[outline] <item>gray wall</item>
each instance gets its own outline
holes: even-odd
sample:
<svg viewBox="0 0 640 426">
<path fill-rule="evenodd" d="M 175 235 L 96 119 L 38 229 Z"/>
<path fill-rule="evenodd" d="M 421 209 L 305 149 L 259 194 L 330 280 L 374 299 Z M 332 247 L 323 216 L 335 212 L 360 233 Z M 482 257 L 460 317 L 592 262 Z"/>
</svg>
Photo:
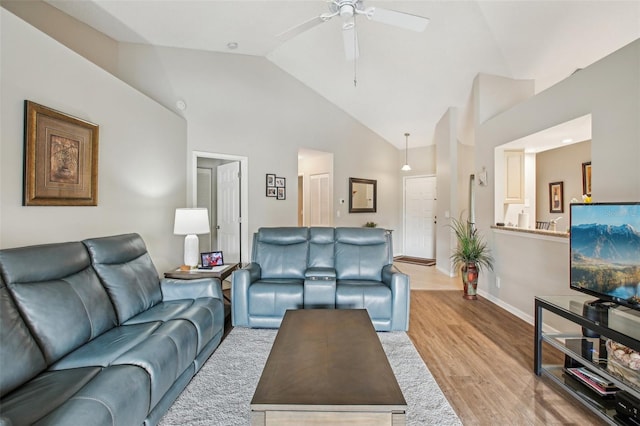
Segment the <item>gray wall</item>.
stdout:
<svg viewBox="0 0 640 426">
<path fill-rule="evenodd" d="M 340 210 L 340 217 L 334 212 L 335 226 L 360 226 L 369 219 L 391 229 L 400 230 L 401 194 L 397 189 L 400 185 L 400 169 L 403 159 L 397 149 L 351 117 L 265 59 L 259 57 L 155 47 L 133 44 L 120 44 L 119 76 L 132 85 L 167 106 L 175 105 L 176 100 L 183 99 L 188 105 L 183 114 L 188 124 L 187 152 L 197 151 L 241 155 L 249 158 L 249 233 L 263 226 L 297 226 L 297 199 L 298 151 L 300 147 L 332 153 L 334 157 L 334 210 Z M 347 198 L 349 176 L 378 180 L 378 212 L 374 215 L 348 214 L 348 204 L 340 205 L 337 200 Z M 264 181 L 266 172 L 287 178 L 287 200 L 275 202 L 265 196 Z M 395 232 L 396 247 L 400 247 L 401 232 Z M 187 164 L 187 184 L 190 185 L 191 165 Z"/>
<path fill-rule="evenodd" d="M 592 187 L 595 201 L 640 201 L 640 174 L 636 171 L 640 158 L 640 45 L 639 39 L 546 90 L 480 124 L 476 131 L 476 165 L 489 165 L 490 181 L 494 181 L 493 170 L 494 147 L 498 146 L 581 116 L 592 113 L 592 135 L 591 156 L 593 175 Z M 493 222 L 495 201 L 491 190 L 477 199 L 477 220 L 480 230 L 492 236 L 492 246 L 496 256 L 495 272 L 480 275 L 480 293 L 527 319 L 532 320 L 534 295 L 569 294 L 568 257 L 568 244 L 561 237 L 531 238 L 488 229 Z M 500 289 L 495 284 L 496 276 L 502 277 Z"/>
<path fill-rule="evenodd" d="M 154 262 L 161 272 L 182 262 L 182 237 L 172 235 L 174 209 L 185 205 L 186 124 L 183 119 L 5 10 L 0 8 L 1 29 L 0 62 L 1 140 L 0 153 L 0 248 L 43 243 L 79 240 L 85 238 L 138 231 L 145 240 Z M 44 105 L 99 125 L 98 207 L 22 207 L 24 99 Z"/>
<path fill-rule="evenodd" d="M 359 226 L 369 219 L 394 230 L 394 247 L 402 247 L 401 216 L 402 200 L 400 168 L 404 159 L 399 150 L 264 58 L 119 43 L 98 36 L 95 51 L 86 51 L 85 40 L 91 40 L 90 36 L 68 37 L 69 33 L 83 34 L 92 31 L 82 24 L 50 12 L 50 6 L 38 1 L 28 7 L 19 7 L 13 2 L 3 2 L 3 6 L 17 8 L 22 15 L 74 49 L 81 51 L 94 62 L 102 65 L 119 78 L 185 119 L 187 123 L 186 139 L 166 133 L 160 140 L 172 139 L 175 143 L 170 150 L 147 151 L 148 162 L 173 152 L 172 171 L 162 176 L 181 183 L 182 205 L 191 206 L 192 151 L 243 156 L 248 157 L 249 205 L 248 231 L 252 232 L 261 226 L 297 225 L 297 154 L 299 146 L 334 153 L 334 222 L 336 226 Z M 347 205 L 339 205 L 337 199 L 347 199 L 348 178 L 352 176 L 378 180 L 378 211 L 375 215 L 349 214 Z M 274 173 L 287 178 L 287 200 L 275 203 L 264 196 L 264 173 Z M 121 102 L 118 107 L 121 114 L 127 118 L 122 121 L 129 131 L 137 111 L 127 102 Z M 64 64 L 70 75 L 83 74 L 83 69 Z M 102 163 L 101 173 L 122 173 L 122 168 L 109 169 Z M 187 111 L 177 111 L 176 100 L 186 100 Z M 111 220 L 107 216 L 100 229 L 109 229 Z M 43 21 L 44 15 L 61 25 L 50 25 Z M 424 157 L 422 167 L 429 168 L 430 158 Z M 26 44 L 18 42 L 17 46 L 24 51 Z M 51 40 L 59 49 L 68 50 Z M 60 109 L 68 111 L 68 106 L 62 105 Z M 166 226 L 172 226 L 172 215 Z M 113 42 L 117 53 L 114 61 Z"/>
</svg>

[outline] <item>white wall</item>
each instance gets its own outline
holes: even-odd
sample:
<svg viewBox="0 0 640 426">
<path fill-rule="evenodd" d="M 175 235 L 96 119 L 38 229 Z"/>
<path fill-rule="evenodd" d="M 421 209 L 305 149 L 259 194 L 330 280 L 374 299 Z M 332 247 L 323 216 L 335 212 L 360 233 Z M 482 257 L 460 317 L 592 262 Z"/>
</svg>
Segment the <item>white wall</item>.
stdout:
<svg viewBox="0 0 640 426">
<path fill-rule="evenodd" d="M 640 201 L 640 175 L 636 169 L 640 159 L 640 60 L 640 39 L 575 74 L 565 80 L 482 123 L 476 130 L 476 165 L 493 165 L 494 147 L 587 114 L 592 113 L 592 186 L 596 201 Z M 499 292 L 495 286 L 495 272 L 481 275 L 479 284 L 481 294 L 493 296 L 496 301 L 517 311 L 533 315 L 533 295 L 569 294 L 568 255 L 560 242 L 554 250 L 534 239 L 523 240 L 522 246 L 513 244 L 514 237 L 508 239 L 494 231 L 492 248 L 496 254 L 496 271 L 504 276 Z M 486 197 L 477 197 L 477 221 L 480 229 L 488 233 L 494 216 L 494 193 L 488 193 Z M 493 177 L 493 167 L 489 167 L 490 181 Z M 512 257 L 501 255 L 512 252 Z"/>
<path fill-rule="evenodd" d="M 170 107 L 180 98 L 186 102 L 187 108 L 182 114 L 188 122 L 188 153 L 194 150 L 247 156 L 249 160 L 249 200 L 250 206 L 249 233 L 262 226 L 297 226 L 297 197 L 298 151 L 300 147 L 334 153 L 334 210 L 340 210 L 340 216 L 334 215 L 335 226 L 360 226 L 367 221 L 373 221 L 386 228 L 393 229 L 395 246 L 401 248 L 401 213 L 400 170 L 402 160 L 397 149 L 355 120 L 265 59 L 257 57 L 167 48 L 157 48 L 133 44 L 121 44 L 119 77 Z M 374 214 L 348 214 L 348 204 L 338 205 L 338 199 L 348 199 L 348 177 L 378 180 L 378 212 Z M 275 202 L 265 196 L 264 181 L 266 172 L 287 178 L 287 200 Z M 192 174 L 187 165 L 188 181 Z"/>
<path fill-rule="evenodd" d="M 0 157 L 0 247 L 4 248 L 34 244 L 66 241 L 138 231 L 144 238 L 156 266 L 161 272 L 180 263 L 182 256 L 181 238 L 172 234 L 174 209 L 185 205 L 186 124 L 183 119 L 140 93 L 87 60 L 5 10 L 0 8 L 1 29 L 0 64 L 1 136 Z M 25 98 L 99 125 L 98 207 L 22 207 L 22 198 L 24 102 Z"/>
<path fill-rule="evenodd" d="M 457 274 L 453 269 L 450 259 L 451 251 L 454 247 L 455 241 L 450 228 L 450 217 L 457 218 L 459 213 L 458 200 L 458 189 L 456 180 L 458 175 L 457 132 L 457 112 L 456 108 L 449 108 L 437 124 L 434 133 L 434 142 L 436 146 L 437 178 L 437 201 L 436 214 L 438 221 L 436 228 L 436 266 L 438 270 L 450 276 Z"/>
</svg>

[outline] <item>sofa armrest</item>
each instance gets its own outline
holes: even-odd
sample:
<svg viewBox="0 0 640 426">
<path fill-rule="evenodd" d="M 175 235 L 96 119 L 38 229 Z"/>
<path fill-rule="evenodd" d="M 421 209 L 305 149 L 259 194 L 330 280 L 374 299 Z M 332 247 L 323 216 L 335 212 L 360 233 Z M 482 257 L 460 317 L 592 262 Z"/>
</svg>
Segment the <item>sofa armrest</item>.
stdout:
<svg viewBox="0 0 640 426">
<path fill-rule="evenodd" d="M 391 331 L 408 331 L 409 323 L 410 301 L 410 287 L 409 276 L 400 272 L 391 264 L 383 266 L 382 275 L 382 279 L 385 285 L 390 287 L 392 294 L 392 318 Z"/>
<path fill-rule="evenodd" d="M 249 309 L 248 305 L 249 295 L 249 288 L 252 283 L 260 279 L 261 273 L 260 265 L 256 263 L 250 263 L 250 264 L 233 272 L 231 277 L 232 325 L 237 326 L 249 327 Z"/>
<path fill-rule="evenodd" d="M 163 301 L 187 299 L 208 298 L 216 298 L 223 301 L 222 291 L 220 281 L 214 278 L 204 278 L 189 280 L 185 280 L 166 278 L 161 279 L 161 289 L 163 297 Z"/>
</svg>

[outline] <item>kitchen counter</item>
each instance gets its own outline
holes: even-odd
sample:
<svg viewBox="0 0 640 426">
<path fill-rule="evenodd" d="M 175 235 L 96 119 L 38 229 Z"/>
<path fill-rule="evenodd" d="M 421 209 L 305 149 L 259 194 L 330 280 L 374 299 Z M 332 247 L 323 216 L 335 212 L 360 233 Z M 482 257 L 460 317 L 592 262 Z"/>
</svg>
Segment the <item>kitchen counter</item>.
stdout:
<svg viewBox="0 0 640 426">
<path fill-rule="evenodd" d="M 507 226 L 500 226 L 492 225 L 491 228 L 495 230 L 513 232 L 527 234 L 532 234 L 536 235 L 563 238 L 567 239 L 569 237 L 569 233 L 565 232 L 546 230 L 536 229 L 522 228 Z"/>
</svg>

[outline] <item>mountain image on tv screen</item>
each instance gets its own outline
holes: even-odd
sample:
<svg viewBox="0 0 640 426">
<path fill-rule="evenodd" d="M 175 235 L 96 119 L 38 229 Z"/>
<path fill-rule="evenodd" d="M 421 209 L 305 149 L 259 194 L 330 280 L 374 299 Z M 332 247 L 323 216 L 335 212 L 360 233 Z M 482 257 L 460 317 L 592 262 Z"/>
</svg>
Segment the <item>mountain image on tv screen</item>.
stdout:
<svg viewBox="0 0 640 426">
<path fill-rule="evenodd" d="M 571 287 L 600 295 L 606 296 L 635 305 L 640 304 L 640 204 L 571 204 L 571 221 L 570 236 L 571 258 L 570 265 Z"/>
</svg>

